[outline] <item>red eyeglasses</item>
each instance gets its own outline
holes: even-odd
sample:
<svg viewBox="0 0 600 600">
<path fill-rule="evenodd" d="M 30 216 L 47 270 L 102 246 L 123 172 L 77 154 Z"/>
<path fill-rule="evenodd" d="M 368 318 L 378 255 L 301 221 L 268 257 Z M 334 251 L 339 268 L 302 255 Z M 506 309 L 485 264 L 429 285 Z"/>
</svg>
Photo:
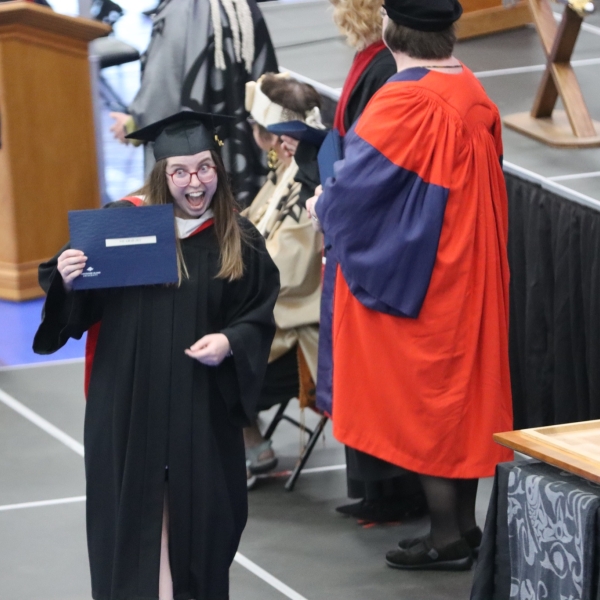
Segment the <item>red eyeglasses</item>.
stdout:
<svg viewBox="0 0 600 600">
<path fill-rule="evenodd" d="M 193 174 L 194 176 L 195 174 L 200 183 L 206 184 L 212 182 L 215 178 L 217 174 L 216 171 L 216 167 L 211 165 L 202 165 L 198 171 L 194 172 L 188 172 L 183 169 L 178 169 L 172 173 L 166 172 L 166 173 L 177 187 L 187 187 L 191 182 Z"/>
</svg>

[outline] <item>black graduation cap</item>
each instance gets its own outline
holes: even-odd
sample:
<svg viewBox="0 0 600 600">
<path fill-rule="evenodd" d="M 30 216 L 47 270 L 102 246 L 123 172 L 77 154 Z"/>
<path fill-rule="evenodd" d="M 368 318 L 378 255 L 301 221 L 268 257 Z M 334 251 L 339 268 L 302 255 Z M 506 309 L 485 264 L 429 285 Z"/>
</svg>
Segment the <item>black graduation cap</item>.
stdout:
<svg viewBox="0 0 600 600">
<path fill-rule="evenodd" d="M 222 143 L 217 136 L 216 127 L 235 121 L 234 117 L 189 111 L 182 111 L 131 133 L 126 138 L 139 140 L 145 142 L 154 142 L 153 152 L 156 160 L 177 156 L 189 156 L 208 150 L 217 150 Z"/>
<path fill-rule="evenodd" d="M 278 136 L 285 135 L 297 140 L 306 142 L 315 146 L 320 147 L 329 130 L 315 128 L 299 120 L 293 120 L 285 122 L 273 124 L 267 127 L 268 131 Z"/>
<path fill-rule="evenodd" d="M 384 0 L 384 7 L 389 17 L 396 23 L 415 30 L 430 32 L 441 31 L 448 28 L 459 19 L 463 11 L 461 4 L 458 0 Z"/>
</svg>

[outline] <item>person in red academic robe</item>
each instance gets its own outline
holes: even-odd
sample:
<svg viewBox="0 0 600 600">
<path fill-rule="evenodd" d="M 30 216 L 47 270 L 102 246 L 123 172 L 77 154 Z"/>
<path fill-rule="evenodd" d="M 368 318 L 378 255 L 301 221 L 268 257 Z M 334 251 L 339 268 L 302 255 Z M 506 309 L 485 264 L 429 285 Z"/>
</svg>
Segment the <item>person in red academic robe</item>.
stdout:
<svg viewBox="0 0 600 600">
<path fill-rule="evenodd" d="M 377 92 L 345 139 L 345 160 L 336 166 L 336 178 L 327 182 L 323 194 L 307 203 L 312 216 L 324 231 L 329 246 L 323 294 L 321 328 L 331 328 L 331 347 L 320 346 L 317 401 L 322 408 L 333 410 L 334 436 L 349 446 L 420 474 L 431 516 L 431 531 L 426 537 L 404 541 L 386 556 L 388 565 L 399 568 L 467 569 L 481 537 L 474 515 L 477 479 L 493 475 L 497 462 L 511 459 L 511 453 L 493 442 L 492 433 L 513 428 L 508 353 L 508 325 L 507 198 L 501 165 L 502 149 L 500 116 L 474 75 L 452 55 L 455 36 L 453 25 L 463 11 L 457 0 L 385 0 L 384 39 L 395 58 L 399 71 Z"/>
</svg>

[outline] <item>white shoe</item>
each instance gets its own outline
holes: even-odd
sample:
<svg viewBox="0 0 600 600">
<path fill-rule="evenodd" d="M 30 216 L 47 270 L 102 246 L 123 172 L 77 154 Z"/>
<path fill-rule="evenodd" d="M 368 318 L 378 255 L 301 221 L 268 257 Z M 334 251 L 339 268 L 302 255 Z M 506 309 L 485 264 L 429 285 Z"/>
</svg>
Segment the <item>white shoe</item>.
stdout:
<svg viewBox="0 0 600 600">
<path fill-rule="evenodd" d="M 247 489 L 250 490 L 253 488 L 257 481 L 257 476 L 255 475 L 251 472 L 249 466 L 250 468 L 251 461 L 246 461 L 247 484 Z"/>
</svg>

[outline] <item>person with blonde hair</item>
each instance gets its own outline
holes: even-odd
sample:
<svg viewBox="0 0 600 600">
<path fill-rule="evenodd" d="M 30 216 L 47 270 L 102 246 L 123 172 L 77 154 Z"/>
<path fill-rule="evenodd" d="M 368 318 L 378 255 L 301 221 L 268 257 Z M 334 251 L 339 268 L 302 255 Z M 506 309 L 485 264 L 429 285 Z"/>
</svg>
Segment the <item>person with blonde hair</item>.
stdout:
<svg viewBox="0 0 600 600">
<path fill-rule="evenodd" d="M 333 19 L 349 44 L 357 50 L 353 63 L 344 84 L 335 115 L 334 126 L 343 138 L 358 119 L 371 98 L 397 70 L 393 56 L 382 40 L 382 18 L 381 14 L 382 0 L 330 0 L 334 8 Z M 348 497 L 361 500 L 336 508 L 341 514 L 373 522 L 395 521 L 422 514 L 426 505 L 416 476 L 365 453 L 346 446 Z"/>
<path fill-rule="evenodd" d="M 340 31 L 346 38 L 347 43 L 358 51 L 345 81 L 335 115 L 334 126 L 343 137 L 358 118 L 373 95 L 396 71 L 395 63 L 391 54 L 382 41 L 381 29 L 382 19 L 380 12 L 382 4 L 382 0 L 330 0 L 333 6 L 333 18 Z"/>
</svg>

